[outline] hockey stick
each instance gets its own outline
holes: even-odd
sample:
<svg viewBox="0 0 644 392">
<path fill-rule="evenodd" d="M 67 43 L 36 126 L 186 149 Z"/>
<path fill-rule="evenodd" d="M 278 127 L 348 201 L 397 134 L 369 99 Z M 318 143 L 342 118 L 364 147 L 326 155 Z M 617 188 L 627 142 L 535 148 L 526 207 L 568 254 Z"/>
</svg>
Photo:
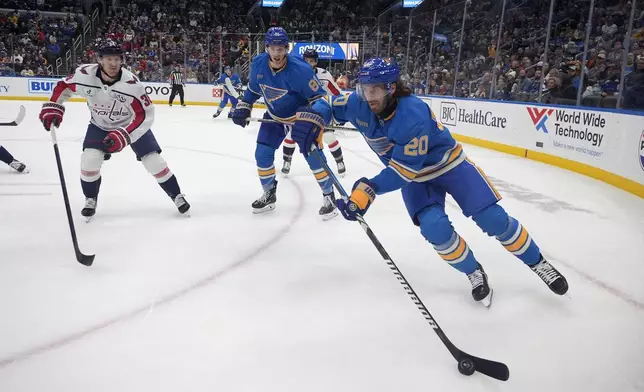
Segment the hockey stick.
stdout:
<svg viewBox="0 0 644 392">
<path fill-rule="evenodd" d="M 91 266 L 96 255 L 85 255 L 80 251 L 77 238 L 67 191 L 66 183 L 64 177 L 61 159 L 57 142 L 56 133 L 57 127 L 51 125 L 50 129 L 58 170 L 67 216 L 72 239 L 77 261 L 86 266 Z"/>
<path fill-rule="evenodd" d="M 443 343 L 457 361 L 459 366 L 459 372 L 466 375 L 470 375 L 477 371 L 490 377 L 498 380 L 505 381 L 509 379 L 509 369 L 505 364 L 477 357 L 464 352 L 458 348 L 452 343 L 419 297 L 384 248 L 369 226 L 361 215 L 357 215 L 357 220 L 371 241 L 412 300 Z M 339 181 L 321 155 L 319 150 L 316 147 L 312 153 L 316 155 L 322 166 L 328 173 L 334 185 L 346 201 L 349 197 Z"/>
<path fill-rule="evenodd" d="M 288 122 L 284 122 L 272 119 L 269 119 L 257 118 L 250 117 L 245 120 L 249 122 L 270 123 L 274 123 L 281 124 L 290 125 L 293 123 Z M 350 131 L 357 132 L 357 129 L 348 127 L 332 126 L 326 126 L 325 129 L 335 130 L 342 131 Z"/>
<path fill-rule="evenodd" d="M 23 120 L 25 116 L 26 112 L 25 106 L 21 105 L 17 116 L 13 121 L 9 122 L 0 122 L 0 126 L 16 126 L 20 124 Z"/>
</svg>

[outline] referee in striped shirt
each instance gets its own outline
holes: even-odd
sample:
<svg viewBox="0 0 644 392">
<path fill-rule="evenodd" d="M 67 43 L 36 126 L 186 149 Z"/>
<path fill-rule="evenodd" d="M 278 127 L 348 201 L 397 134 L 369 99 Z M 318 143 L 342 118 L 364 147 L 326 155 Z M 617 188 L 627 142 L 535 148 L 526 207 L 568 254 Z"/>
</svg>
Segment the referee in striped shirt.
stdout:
<svg viewBox="0 0 644 392">
<path fill-rule="evenodd" d="M 170 75 L 170 81 L 172 88 L 171 93 L 169 99 L 169 106 L 172 106 L 175 97 L 178 92 L 179 95 L 182 108 L 186 106 L 184 102 L 184 88 L 185 84 L 183 80 L 183 75 L 180 70 L 180 66 L 177 65 Z"/>
</svg>

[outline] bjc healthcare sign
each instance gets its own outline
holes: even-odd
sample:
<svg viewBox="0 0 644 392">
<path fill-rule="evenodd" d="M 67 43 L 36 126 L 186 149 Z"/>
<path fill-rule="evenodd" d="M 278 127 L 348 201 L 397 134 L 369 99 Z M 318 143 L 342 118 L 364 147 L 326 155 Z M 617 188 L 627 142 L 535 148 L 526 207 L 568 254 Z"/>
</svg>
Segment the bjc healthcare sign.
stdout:
<svg viewBox="0 0 644 392">
<path fill-rule="evenodd" d="M 320 59 L 329 60 L 358 60 L 359 54 L 359 43 L 336 43 L 322 42 L 318 43 L 302 42 L 291 42 L 289 45 L 290 53 L 300 56 L 308 49 L 315 49 L 318 53 Z"/>
</svg>

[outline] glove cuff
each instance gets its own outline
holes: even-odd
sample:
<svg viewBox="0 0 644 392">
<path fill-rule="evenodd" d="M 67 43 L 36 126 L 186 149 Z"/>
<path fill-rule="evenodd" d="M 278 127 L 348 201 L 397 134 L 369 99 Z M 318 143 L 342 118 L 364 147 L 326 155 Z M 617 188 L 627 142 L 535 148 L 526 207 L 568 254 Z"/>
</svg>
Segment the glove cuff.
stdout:
<svg viewBox="0 0 644 392">
<path fill-rule="evenodd" d="M 126 145 L 130 145 L 131 144 L 131 140 L 130 135 L 124 128 L 118 128 L 114 130 L 114 132 L 118 132 L 124 141 Z"/>
<path fill-rule="evenodd" d="M 246 109 L 251 110 L 252 108 L 252 104 L 249 103 L 244 101 L 239 101 L 235 109 Z"/>
<path fill-rule="evenodd" d="M 51 109 L 55 109 L 59 110 L 64 113 L 65 112 L 65 108 L 63 105 L 53 102 L 46 102 L 42 104 L 42 107 L 43 109 L 47 108 Z"/>
<path fill-rule="evenodd" d="M 362 210 L 364 210 L 375 200 L 376 196 L 376 192 L 368 182 L 364 182 L 360 181 L 356 186 L 352 192 L 350 199 L 352 201 Z"/>
</svg>

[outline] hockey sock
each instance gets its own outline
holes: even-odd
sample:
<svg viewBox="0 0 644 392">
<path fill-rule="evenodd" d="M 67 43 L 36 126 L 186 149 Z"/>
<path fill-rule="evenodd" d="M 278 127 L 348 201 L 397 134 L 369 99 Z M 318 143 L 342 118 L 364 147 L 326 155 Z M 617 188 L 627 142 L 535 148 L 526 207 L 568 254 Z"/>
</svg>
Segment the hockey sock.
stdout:
<svg viewBox="0 0 644 392">
<path fill-rule="evenodd" d="M 284 142 L 283 149 L 283 157 L 284 161 L 288 162 L 292 162 L 292 157 L 294 153 L 296 146 L 296 142 L 291 139 L 286 138 Z"/>
<path fill-rule="evenodd" d="M 169 197 L 173 199 L 179 194 L 181 193 L 179 185 L 175 175 L 173 174 L 169 179 L 163 182 L 160 182 L 159 184 Z"/>
<path fill-rule="evenodd" d="M 97 197 L 99 193 L 101 182 L 102 177 L 100 177 L 96 180 L 91 182 L 87 181 L 81 179 L 81 183 L 83 192 L 85 196 L 85 197 L 90 198 L 98 198 Z"/>
<path fill-rule="evenodd" d="M 14 158 L 11 153 L 10 153 L 2 146 L 0 146 L 0 161 L 4 162 L 7 164 L 11 164 L 14 160 Z"/>
<path fill-rule="evenodd" d="M 532 239 L 527 230 L 515 219 L 509 216 L 509 223 L 506 231 L 496 237 L 507 250 L 528 265 L 534 265 L 540 261 L 541 254 L 538 246 Z"/>
<path fill-rule="evenodd" d="M 269 166 L 271 167 L 266 168 L 258 167 L 258 173 L 262 187 L 263 187 L 264 191 L 271 189 L 275 180 L 275 175 L 276 171 L 274 165 Z"/>
<path fill-rule="evenodd" d="M 335 140 L 335 141 L 329 144 L 328 146 L 331 153 L 336 161 L 336 162 L 340 162 L 343 161 L 343 155 L 341 147 L 338 140 Z"/>
<path fill-rule="evenodd" d="M 432 245 L 441 258 L 456 269 L 466 274 L 472 273 L 477 268 L 478 263 L 469 247 L 463 238 L 459 234 L 454 231 L 452 237 L 445 243 L 438 245 Z"/>
</svg>

